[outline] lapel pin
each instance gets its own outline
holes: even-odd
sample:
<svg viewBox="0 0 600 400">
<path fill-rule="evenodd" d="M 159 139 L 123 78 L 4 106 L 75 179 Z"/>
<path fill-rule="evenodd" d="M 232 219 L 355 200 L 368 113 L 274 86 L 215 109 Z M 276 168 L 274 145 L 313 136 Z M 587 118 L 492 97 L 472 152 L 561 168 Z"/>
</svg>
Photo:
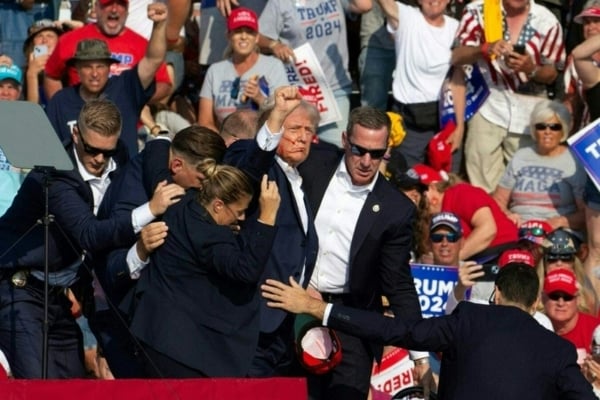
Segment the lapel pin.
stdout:
<svg viewBox="0 0 600 400">
<path fill-rule="evenodd" d="M 374 204 L 372 208 L 373 212 L 379 212 L 380 210 L 380 206 L 378 204 Z"/>
</svg>

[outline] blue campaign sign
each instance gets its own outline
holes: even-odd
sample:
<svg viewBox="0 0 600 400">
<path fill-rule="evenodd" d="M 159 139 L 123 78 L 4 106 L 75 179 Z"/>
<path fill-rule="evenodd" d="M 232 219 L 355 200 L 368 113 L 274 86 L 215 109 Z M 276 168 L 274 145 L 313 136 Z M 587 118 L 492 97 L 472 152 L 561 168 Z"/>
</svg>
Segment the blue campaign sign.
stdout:
<svg viewBox="0 0 600 400">
<path fill-rule="evenodd" d="M 418 295 L 423 317 L 427 318 L 433 316 L 437 316 L 444 315 L 448 295 L 453 289 L 458 279 L 458 267 L 411 263 L 411 268 L 415 285 Z"/>
<path fill-rule="evenodd" d="M 570 146 L 572 152 L 581 163 L 592 180 L 598 189 L 600 191 L 600 119 L 597 119 L 571 137 L 567 141 Z"/>
<path fill-rule="evenodd" d="M 488 86 L 477 64 L 463 66 L 465 77 L 466 92 L 465 97 L 465 113 L 464 120 L 467 121 L 476 113 L 486 100 L 490 93 Z M 440 103 L 440 126 L 443 127 L 450 121 L 456 122 L 454 108 L 454 103 L 449 86 L 449 81 L 453 71 L 451 68 L 442 88 L 442 95 Z"/>
</svg>

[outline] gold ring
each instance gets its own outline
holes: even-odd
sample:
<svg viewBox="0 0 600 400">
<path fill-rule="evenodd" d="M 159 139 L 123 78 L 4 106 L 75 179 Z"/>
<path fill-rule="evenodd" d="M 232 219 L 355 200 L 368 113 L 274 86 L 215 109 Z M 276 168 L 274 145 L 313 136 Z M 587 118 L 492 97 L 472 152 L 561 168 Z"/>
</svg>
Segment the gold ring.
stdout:
<svg viewBox="0 0 600 400">
<path fill-rule="evenodd" d="M 597 377 L 596 373 L 592 372 L 591 375 L 592 381 L 595 381 Z"/>
</svg>

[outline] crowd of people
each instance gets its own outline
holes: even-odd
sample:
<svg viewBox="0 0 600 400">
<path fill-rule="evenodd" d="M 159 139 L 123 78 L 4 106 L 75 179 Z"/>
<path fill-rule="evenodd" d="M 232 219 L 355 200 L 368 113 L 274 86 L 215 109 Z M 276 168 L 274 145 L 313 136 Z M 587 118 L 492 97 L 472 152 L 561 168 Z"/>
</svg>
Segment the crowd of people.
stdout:
<svg viewBox="0 0 600 400">
<path fill-rule="evenodd" d="M 0 148 L 0 365 L 14 378 L 73 378 L 306 377 L 310 399 L 366 399 L 376 395 L 370 383 L 373 362 L 380 362 L 385 344 L 408 348 L 417 383 L 448 400 L 492 392 L 508 380 L 504 393 L 551 399 L 586 399 L 600 396 L 600 361 L 592 352 L 594 332 L 600 325 L 600 187 L 567 145 L 567 139 L 600 116 L 596 99 L 600 86 L 600 1 L 592 0 L 558 11 L 529 0 L 502 0 L 497 10 L 485 0 L 466 3 L 424 0 L 414 4 L 389 0 L 216 1 L 194 4 L 189 0 L 101 0 L 73 3 L 71 19 L 58 19 L 58 3 L 26 0 L 0 3 L 0 19 L 14 18 L 14 23 L 0 28 L 0 101 L 28 101 L 41 106 L 74 167 L 70 172 L 20 168 Z M 342 119 L 323 123 L 318 107 L 288 80 L 298 45 L 312 45 Z M 458 279 L 445 305 L 446 317 L 423 322 L 410 262 L 454 267 Z M 343 356 L 314 373 L 298 355 L 297 313 L 308 313 L 334 328 Z M 478 386 L 489 369 L 483 357 L 501 357 L 502 373 Z M 346 38 L 360 15 L 360 50 Z M 443 123 L 443 95 L 452 98 L 452 123 Z M 432 375 L 432 352 L 442 352 L 439 381 Z M 358 56 L 359 81 L 352 82 L 350 56 Z M 474 86 L 487 92 L 483 101 L 473 110 Z M 350 96 L 353 85 L 360 88 L 360 106 L 352 107 Z M 519 355 L 540 368 L 514 368 Z M 373 316 L 387 314 L 396 322 Z M 532 351 L 551 352 L 536 358 Z"/>
</svg>

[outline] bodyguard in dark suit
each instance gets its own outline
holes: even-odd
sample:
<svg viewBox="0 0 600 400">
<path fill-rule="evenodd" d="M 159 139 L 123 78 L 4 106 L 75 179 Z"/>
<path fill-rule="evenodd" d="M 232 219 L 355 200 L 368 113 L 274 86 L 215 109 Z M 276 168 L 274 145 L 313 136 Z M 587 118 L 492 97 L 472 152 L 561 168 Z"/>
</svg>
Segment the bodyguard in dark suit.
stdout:
<svg viewBox="0 0 600 400">
<path fill-rule="evenodd" d="M 404 347 L 443 352 L 438 397 L 443 400 L 504 400 L 509 399 L 552 400 L 556 399 L 591 400 L 596 398 L 577 364 L 577 354 L 573 345 L 542 326 L 532 316 L 537 306 L 539 295 L 539 279 L 534 269 L 525 264 L 513 263 L 503 268 L 496 279 L 495 306 L 480 305 L 462 301 L 452 315 L 415 321 L 396 317 L 392 319 L 377 314 L 337 305 L 326 304 L 310 297 L 292 282 L 293 288 L 272 280 L 262 287 L 272 306 L 299 313 L 306 312 L 324 320 L 326 325 L 338 331 L 352 332 L 357 335 L 376 342 Z"/>
<path fill-rule="evenodd" d="M 261 281 L 268 279 L 283 280 L 290 276 L 301 282 L 303 287 L 307 286 L 316 259 L 318 244 L 313 215 L 302 191 L 302 180 L 296 168 L 305 160 L 309 153 L 311 141 L 318 127 L 319 113 L 315 106 L 299 99 L 296 87 L 281 87 L 276 90 L 274 108 L 268 111 L 269 119 L 265 126 L 277 130 L 273 132 L 263 127 L 258 133 L 255 140 L 238 140 L 229 147 L 225 161 L 241 168 L 252 178 L 257 188 L 263 174 L 268 173 L 269 178 L 277 183 L 281 198 L 281 205 L 278 212 L 276 240 L 268 259 Z M 261 299 L 260 316 L 260 333 L 258 346 L 249 373 L 253 377 L 283 376 L 297 374 L 295 359 L 293 328 L 295 316 L 286 312 L 267 307 L 265 302 Z M 256 204 L 249 209 L 250 220 L 259 218 Z"/>
<path fill-rule="evenodd" d="M 175 134 L 172 141 L 166 136 L 147 143 L 144 149 L 130 161 L 109 187 L 98 216 L 105 218 L 117 218 L 130 214 L 133 209 L 147 202 L 154 197 L 163 196 L 165 200 L 182 197 L 185 188 L 198 187 L 203 176 L 197 166 L 207 158 L 220 161 L 225 151 L 224 141 L 217 133 L 209 129 L 197 126 L 191 126 Z M 98 339 L 113 375 L 117 378 L 127 378 L 138 377 L 142 374 L 135 356 L 136 349 L 133 344 L 131 335 L 123 321 L 128 319 L 117 310 L 118 305 L 127 292 L 133 288 L 142 270 L 146 265 L 149 252 L 163 243 L 168 229 L 164 222 L 154 222 L 143 229 L 140 237 L 127 242 L 122 242 L 119 246 L 95 255 L 94 270 L 112 307 L 103 299 L 98 299 L 94 316 L 90 320 L 90 325 Z"/>
<path fill-rule="evenodd" d="M 109 100 L 91 100 L 84 105 L 72 137 L 73 143 L 67 150 L 76 167 L 73 171 L 51 173 L 47 207 L 54 218 L 49 230 L 49 331 L 48 378 L 82 377 L 84 373 L 81 333 L 70 311 L 71 304 L 64 291 L 75 282 L 85 252 L 103 250 L 135 237 L 131 214 L 116 219 L 96 220 L 95 212 L 117 168 L 127 160 L 127 151 L 118 144 L 121 122 L 119 110 Z M 15 377 L 22 378 L 40 378 L 42 374 L 42 345 L 44 258 L 44 227 L 35 222 L 44 216 L 43 174 L 33 170 L 26 178 L 11 207 L 0 220 L 0 348 L 6 355 Z"/>
<path fill-rule="evenodd" d="M 190 190 L 181 202 L 168 209 L 163 218 L 170 228 L 165 243 L 152 254 L 150 267 L 145 270 L 141 278 L 145 289 L 140 298 L 131 323 L 131 330 L 141 342 L 148 358 L 143 359 L 148 377 L 245 377 L 258 339 L 258 309 L 259 303 L 258 284 L 275 237 L 275 223 L 279 200 L 277 186 L 265 177 L 261 182 L 260 202 L 261 208 L 259 220 L 251 221 L 238 232 L 230 227 L 242 219 L 252 196 L 252 186 L 248 178 L 239 170 L 231 166 L 215 165 L 206 169 L 206 178 L 203 182 L 202 191 Z"/>
<path fill-rule="evenodd" d="M 409 265 L 414 207 L 410 200 L 391 186 L 377 171 L 387 148 L 390 120 L 384 112 L 368 107 L 359 107 L 350 112 L 348 130 L 342 134 L 343 150 L 339 152 L 323 145 L 314 146 L 309 157 L 299 168 L 311 208 L 315 215 L 315 223 L 319 240 L 319 252 L 315 268 L 310 279 L 310 286 L 320 292 L 325 300 L 383 313 L 381 295 L 387 296 L 394 314 L 403 318 L 421 318 L 420 308 Z M 330 373 L 320 378 L 316 385 L 308 383 L 312 397 L 327 399 L 366 399 L 373 359 L 381 356 L 382 347 L 372 345 L 351 335 L 342 334 L 340 338 L 344 355 L 341 363 Z"/>
</svg>

